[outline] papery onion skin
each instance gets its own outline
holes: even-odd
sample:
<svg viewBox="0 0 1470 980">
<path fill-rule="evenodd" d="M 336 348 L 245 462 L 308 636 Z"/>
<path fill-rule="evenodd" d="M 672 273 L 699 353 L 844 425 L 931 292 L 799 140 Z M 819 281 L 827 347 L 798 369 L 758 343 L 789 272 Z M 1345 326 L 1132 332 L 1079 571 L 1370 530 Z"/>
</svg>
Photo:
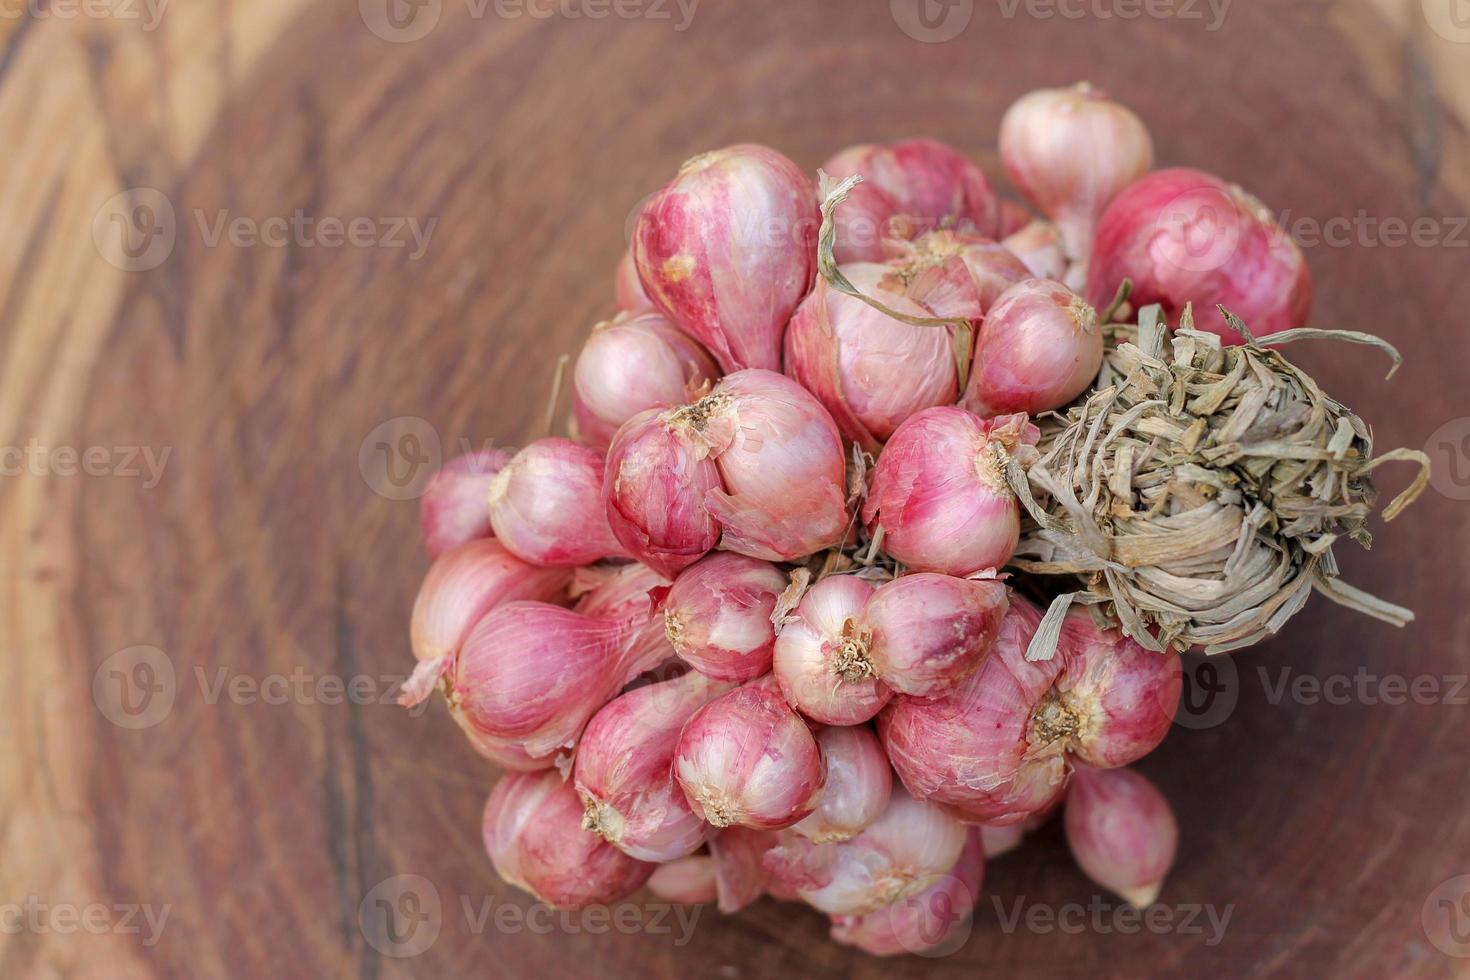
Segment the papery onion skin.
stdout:
<svg viewBox="0 0 1470 980">
<path fill-rule="evenodd" d="M 620 310 L 631 312 L 651 311 L 655 308 L 644 290 L 631 246 L 619 261 L 615 277 L 615 301 Z"/>
<path fill-rule="evenodd" d="M 969 580 L 931 573 L 915 573 L 880 585 L 869 599 L 862 620 L 871 633 L 869 658 L 878 677 L 894 692 L 927 698 L 944 695 L 968 678 L 983 661 L 995 639 L 1008 605 L 1006 586 L 995 580 Z"/>
<path fill-rule="evenodd" d="M 490 519 L 497 537 L 512 553 L 532 564 L 568 567 L 585 565 L 603 558 L 625 555 L 625 551 L 611 530 L 602 501 L 602 484 L 606 458 L 600 450 L 561 438 L 545 438 L 532 443 L 517 453 L 493 480 L 489 494 Z"/>
<path fill-rule="evenodd" d="M 888 144 L 868 144 L 851 147 L 830 158 L 821 169 L 838 180 L 857 173 L 865 179 L 851 191 L 846 203 L 835 212 L 837 227 L 834 255 L 839 263 L 882 260 L 887 237 L 913 237 L 936 228 L 953 227 L 992 237 L 1000 231 L 1000 203 L 983 172 L 952 147 L 931 139 L 912 139 Z"/>
<path fill-rule="evenodd" d="M 1061 242 L 1061 233 L 1049 221 L 1034 221 L 1003 239 L 1001 245 L 1018 257 L 1029 270 L 1033 277 L 1061 281 L 1068 271 L 1068 260 Z"/>
<path fill-rule="evenodd" d="M 670 769 L 681 727 L 698 708 L 733 686 L 692 672 L 681 677 L 637 688 L 613 699 L 594 715 L 578 743 L 572 780 L 585 806 L 584 826 L 634 858 L 659 863 L 685 857 L 704 845 L 715 830 L 691 810 Z"/>
<path fill-rule="evenodd" d="M 990 310 L 977 338 L 973 366 L 962 405 L 983 418 L 1022 413 L 1034 416 L 1066 406 L 1091 386 L 1103 362 L 1104 340 L 1095 308 L 1065 286 L 1052 280 L 1028 279 L 1009 288 Z"/>
<path fill-rule="evenodd" d="M 858 299 L 839 292 L 821 279 L 793 316 L 785 338 L 785 372 L 814 394 L 830 412 L 844 436 L 875 454 L 900 423 L 919 410 L 956 401 L 958 379 L 949 329 L 913 326 L 894 319 Z M 895 271 L 891 265 L 856 262 L 840 269 L 858 289 L 900 312 L 919 317 L 934 316 L 932 311 L 900 293 L 889 292 L 882 281 Z"/>
<path fill-rule="evenodd" d="M 611 530 L 623 547 L 636 558 L 670 579 L 714 548 L 720 539 L 720 525 L 703 506 L 707 494 L 722 487 L 719 471 L 702 447 L 693 442 L 684 429 L 670 426 L 663 412 L 655 409 L 631 418 L 619 431 L 609 449 L 603 483 L 603 497 Z"/>
<path fill-rule="evenodd" d="M 1154 171 L 1133 184 L 1113 201 L 1099 223 L 1085 294 L 1094 305 L 1107 305 L 1125 279 L 1132 281 L 1131 302 L 1136 308 L 1160 303 L 1169 322 L 1177 326 L 1187 304 L 1193 303 L 1197 328 L 1218 334 L 1231 343 L 1243 342 L 1215 308 L 1221 304 L 1243 320 L 1257 338 L 1307 323 L 1313 302 L 1312 278 L 1300 248 L 1259 200 L 1213 175 L 1188 167 Z"/>
<path fill-rule="evenodd" d="M 823 788 L 824 775 L 819 746 L 805 722 L 789 708 L 773 680 L 765 677 L 730 692 L 701 707 L 682 729 L 675 755 L 674 772 L 694 811 L 717 828 L 739 825 L 756 830 L 777 830 L 796 824 L 815 809 Z"/>
<path fill-rule="evenodd" d="M 1146 777 L 1131 769 L 1121 768 L 1104 770 L 1078 766 L 1068 796 L 1064 819 L 1067 841 L 1074 857 L 1088 877 L 1140 909 L 1154 904 L 1177 854 L 1178 823 L 1166 798 Z"/>
<path fill-rule="evenodd" d="M 828 726 L 816 734 L 822 753 L 826 775 L 824 791 L 816 811 L 791 828 L 796 833 L 817 844 L 848 840 L 862 832 L 885 812 L 892 794 L 892 772 L 879 740 L 870 727 L 865 726 Z"/>
<path fill-rule="evenodd" d="M 634 253 L 644 290 L 654 306 L 705 346 L 726 372 L 752 367 L 779 371 L 782 335 L 789 318 L 812 285 L 816 269 L 816 239 L 821 217 L 805 174 L 795 163 L 769 147 L 745 144 L 705 154 L 686 162 L 673 182 L 645 203 L 634 233 Z"/>
<path fill-rule="evenodd" d="M 660 864 L 653 872 L 647 883 L 649 890 L 663 900 L 680 904 L 693 905 L 716 903 L 718 893 L 714 859 L 708 855 L 698 854 Z"/>
<path fill-rule="evenodd" d="M 485 806 L 482 827 L 484 843 L 500 878 L 528 892 L 555 909 L 572 910 L 619 901 L 639 889 L 651 875 L 655 866 L 632 858 L 579 827 L 584 809 L 576 793 L 557 771 L 506 775 L 497 783 Z"/>
<path fill-rule="evenodd" d="M 770 371 L 750 369 L 725 376 L 706 399 L 669 414 L 671 426 L 684 428 L 690 441 L 703 445 L 716 465 L 723 485 L 705 492 L 705 510 L 724 528 L 720 546 L 726 550 L 769 561 L 793 561 L 841 543 L 851 523 L 846 501 L 846 459 L 841 434 L 829 413 L 813 395 L 792 379 Z"/>
<path fill-rule="evenodd" d="M 1085 267 L 1098 219 L 1117 195 L 1152 168 L 1154 156 L 1153 144 L 1145 123 L 1133 112 L 1086 82 L 1069 88 L 1035 90 L 1014 103 L 1003 117 L 999 141 L 1002 160 L 1016 187 L 1060 228 L 1069 257 Z"/>
<path fill-rule="evenodd" d="M 936 884 L 955 867 L 970 835 L 969 830 L 934 803 L 915 799 L 898 787 L 894 789 L 888 806 L 881 817 L 853 839 L 841 843 L 815 844 L 794 833 L 782 834 L 781 845 L 767 852 L 762 862 L 772 878 L 795 890 L 808 904 L 830 915 L 859 915 L 869 913 L 921 893 Z"/>
<path fill-rule="evenodd" d="M 872 584 L 854 575 L 833 575 L 819 581 L 808 590 L 776 639 L 773 673 L 787 702 L 811 720 L 830 725 L 856 725 L 873 718 L 893 694 L 873 673 L 869 655 L 870 637 L 861 617 L 874 588 Z"/>
<path fill-rule="evenodd" d="M 754 680 L 770 671 L 776 638 L 772 617 L 778 599 L 789 583 L 785 574 L 768 562 L 728 552 L 716 552 L 682 572 L 662 600 L 663 625 L 670 644 L 681 659 L 701 673 L 711 677 L 739 682 Z"/>
<path fill-rule="evenodd" d="M 960 408 L 942 407 L 919 412 L 900 426 L 878 461 L 862 516 L 871 533 L 882 527 L 884 550 L 913 570 L 964 576 L 1005 564 L 1020 538 L 1020 505 L 1006 482 L 1005 469 L 1011 452 L 1021 444 L 1035 444 L 1039 432 L 1020 415 L 985 421 Z"/>
<path fill-rule="evenodd" d="M 933 955 L 953 942 L 964 940 L 959 931 L 968 921 L 981 895 L 986 857 L 977 834 L 972 831 L 954 868 L 926 891 L 865 915 L 832 917 L 831 937 L 839 943 L 856 947 L 871 955 L 883 957 L 910 954 Z"/>
<path fill-rule="evenodd" d="M 448 461 L 430 481 L 420 501 L 421 536 L 426 550 L 432 559 L 466 542 L 493 536 L 487 501 L 490 483 L 515 454 L 509 449 L 487 449 L 463 454 Z"/>
<path fill-rule="evenodd" d="M 667 408 L 686 403 L 703 384 L 720 377 L 713 359 L 691 338 L 681 332 L 661 314 L 645 310 L 637 314 L 622 314 L 615 320 L 597 325 L 584 345 L 573 370 L 574 403 L 580 437 L 592 445 L 605 449 L 625 421 L 651 408 Z"/>
</svg>

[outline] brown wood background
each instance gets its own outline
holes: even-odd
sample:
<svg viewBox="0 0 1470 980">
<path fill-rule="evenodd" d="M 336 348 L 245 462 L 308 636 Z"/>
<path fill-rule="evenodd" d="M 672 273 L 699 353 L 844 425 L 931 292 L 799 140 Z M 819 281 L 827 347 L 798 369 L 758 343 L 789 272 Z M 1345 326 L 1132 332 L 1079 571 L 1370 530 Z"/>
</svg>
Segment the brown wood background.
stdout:
<svg viewBox="0 0 1470 980">
<path fill-rule="evenodd" d="M 441 17 L 422 40 L 391 44 L 365 27 L 375 0 L 174 0 L 159 22 L 76 13 L 74 1 L 0 2 L 0 447 L 103 447 L 122 470 L 127 446 L 170 452 L 161 480 L 23 472 L 0 479 L 0 903 L 169 905 L 160 940 L 117 928 L 95 935 L 47 926 L 0 933 L 0 974 L 7 977 L 440 976 L 1129 976 L 1184 971 L 1207 976 L 1451 976 L 1470 968 L 1431 943 L 1420 914 L 1441 882 L 1470 872 L 1465 705 L 1271 704 L 1265 681 L 1369 672 L 1453 679 L 1470 671 L 1470 529 L 1467 373 L 1470 249 L 1365 243 L 1307 250 L 1320 289 L 1315 323 L 1376 331 L 1400 344 L 1409 363 L 1387 384 L 1377 355 L 1354 348 L 1302 348 L 1302 360 L 1374 423 L 1380 446 L 1427 446 L 1445 466 L 1432 491 L 1366 554 L 1342 552 L 1355 583 L 1418 608 L 1421 622 L 1400 633 L 1316 601 L 1280 638 L 1237 660 L 1234 712 L 1217 727 L 1179 728 L 1145 766 L 1179 808 L 1184 851 L 1162 901 L 1234 906 L 1223 942 L 1183 933 L 1006 932 L 987 901 L 961 953 L 881 964 L 829 945 L 818 915 L 767 902 L 730 921 L 707 913 L 684 948 L 669 935 L 473 930 L 460 903 L 527 901 L 495 878 L 479 844 L 479 809 L 492 780 L 438 705 L 419 718 L 388 705 L 208 696 L 217 676 L 363 678 L 375 697 L 408 668 L 408 610 L 424 566 L 415 509 L 372 469 L 379 440 L 409 453 L 527 437 L 537 425 L 552 364 L 608 308 L 628 210 L 694 152 L 744 139 L 772 143 L 809 167 L 851 141 L 929 134 L 956 143 L 998 176 L 994 139 L 1001 111 L 1028 88 L 1089 77 L 1137 108 L 1153 126 L 1162 162 L 1215 168 L 1299 217 L 1433 218 L 1445 236 L 1470 212 L 1470 45 L 1445 37 L 1452 0 L 1236 0 L 1215 32 L 1203 20 L 1040 17 L 982 0 L 957 40 L 926 45 L 903 34 L 887 0 L 704 0 L 686 31 L 667 20 L 472 17 L 465 0 L 429 0 Z M 211 244 L 201 227 L 221 211 L 258 221 L 300 210 L 311 217 L 438 219 L 428 250 Z M 379 881 L 421 875 L 440 897 L 439 936 L 414 958 L 381 957 L 360 925 L 359 908 Z M 1097 894 L 1069 862 L 1055 827 L 989 870 L 990 894 L 1053 907 Z M 107 237 L 114 194 L 154 187 L 174 210 L 176 243 L 154 269 L 127 271 Z M 174 680 L 172 705 L 138 729 L 115 725 L 113 655 L 141 645 Z"/>
</svg>

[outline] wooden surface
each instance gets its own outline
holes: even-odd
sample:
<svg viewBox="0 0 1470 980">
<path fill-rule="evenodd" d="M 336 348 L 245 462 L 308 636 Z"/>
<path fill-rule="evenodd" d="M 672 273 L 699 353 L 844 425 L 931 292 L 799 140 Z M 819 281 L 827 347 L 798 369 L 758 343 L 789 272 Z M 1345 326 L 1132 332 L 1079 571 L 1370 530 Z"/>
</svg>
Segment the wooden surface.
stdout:
<svg viewBox="0 0 1470 980">
<path fill-rule="evenodd" d="M 1028 88 L 1088 77 L 1136 107 L 1153 126 L 1162 162 L 1214 168 L 1298 217 L 1433 218 L 1445 238 L 1470 210 L 1470 53 L 1435 0 L 1237 2 L 1215 32 L 1203 20 L 1038 17 L 984 0 L 958 39 L 930 45 L 905 36 L 886 2 L 704 2 L 685 31 L 669 20 L 508 19 L 450 0 L 425 38 L 394 44 L 374 34 L 351 0 L 178 0 L 158 20 L 59 15 L 77 5 L 36 0 L 33 15 L 0 19 L 0 447 L 48 447 L 49 462 L 0 479 L 0 691 L 0 903 L 108 908 L 96 935 L 52 918 L 0 934 L 0 974 L 7 977 L 298 976 L 937 976 L 1454 976 L 1470 967 L 1439 949 L 1420 917 L 1470 871 L 1465 704 L 1391 705 L 1271 697 L 1282 676 L 1432 675 L 1447 689 L 1470 669 L 1470 505 L 1447 451 L 1470 435 L 1466 371 L 1470 249 L 1375 242 L 1308 249 L 1320 292 L 1315 324 L 1373 330 L 1399 343 L 1409 362 L 1390 384 L 1376 354 L 1324 346 L 1300 352 L 1318 378 L 1372 420 L 1380 447 L 1430 445 L 1446 475 L 1368 554 L 1341 552 L 1352 582 L 1419 609 L 1420 623 L 1400 633 L 1315 600 L 1280 638 L 1237 660 L 1230 715 L 1216 726 L 1180 727 L 1144 766 L 1181 814 L 1184 850 L 1162 901 L 1234 909 L 1222 942 L 1176 929 L 1125 936 L 1110 928 L 1006 930 L 988 897 L 960 953 L 880 964 L 829 945 L 819 916 L 767 901 L 730 921 L 706 914 L 686 946 L 650 927 L 629 935 L 474 925 L 484 902 L 528 904 L 494 877 L 479 843 L 479 811 L 492 779 L 437 705 L 419 718 L 381 702 L 408 666 L 407 612 L 426 563 L 417 545 L 416 503 L 382 473 L 381 442 L 407 477 L 411 458 L 488 439 L 514 444 L 535 431 L 553 362 L 606 312 L 629 209 L 695 152 L 744 139 L 771 143 L 810 168 L 848 142 L 925 134 L 954 142 L 998 175 L 993 139 L 1003 107 Z M 258 222 L 300 210 L 309 217 L 436 220 L 427 250 L 356 245 L 285 247 L 210 237 L 220 212 Z M 986 889 L 1006 907 L 1090 902 L 1097 891 L 1070 865 L 1055 827 L 989 869 Z M 361 923 L 388 889 L 423 879 L 439 898 L 438 933 L 380 953 L 384 937 Z M 174 247 L 127 259 L 116 233 L 161 197 L 173 211 Z M 359 705 L 329 704 L 333 689 L 274 688 L 271 676 L 360 680 Z M 105 449 L 107 475 L 71 475 L 60 447 Z M 169 908 L 159 936 L 119 907 Z M 156 482 L 128 447 L 169 454 Z M 247 686 L 215 693 L 221 676 Z"/>
</svg>

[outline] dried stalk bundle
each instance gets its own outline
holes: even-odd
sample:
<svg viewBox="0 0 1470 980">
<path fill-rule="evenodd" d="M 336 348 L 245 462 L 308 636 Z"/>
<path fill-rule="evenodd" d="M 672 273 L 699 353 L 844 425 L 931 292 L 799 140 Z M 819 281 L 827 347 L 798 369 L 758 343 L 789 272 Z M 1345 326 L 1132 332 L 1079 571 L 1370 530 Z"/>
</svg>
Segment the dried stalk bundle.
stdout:
<svg viewBox="0 0 1470 980">
<path fill-rule="evenodd" d="M 1250 646 L 1280 629 L 1316 589 L 1335 601 L 1398 626 L 1412 621 L 1413 613 L 1342 583 L 1332 549 L 1341 536 L 1370 547 L 1366 522 L 1377 496 L 1369 473 L 1388 460 L 1419 462 L 1419 477 L 1382 512 L 1391 521 L 1428 483 L 1429 461 L 1421 452 L 1399 449 L 1374 459 L 1369 428 L 1275 349 L 1258 345 L 1242 322 L 1221 310 L 1248 343 L 1227 347 L 1213 334 L 1195 331 L 1190 313 L 1172 335 L 1156 306 L 1141 310 L 1136 340 L 1110 350 L 1097 391 L 1062 415 L 1045 421 L 1043 440 L 1030 456 L 1012 460 L 1008 477 L 1029 515 L 1013 566 L 1025 572 L 1076 577 L 1080 584 L 1055 600 L 1029 657 L 1050 658 L 1062 617 L 1073 602 L 1085 603 L 1150 649 L 1203 647 L 1210 654 Z M 1400 361 L 1393 347 L 1366 334 L 1302 328 L 1270 335 L 1272 347 L 1302 339 L 1335 339 L 1378 346 Z"/>
</svg>

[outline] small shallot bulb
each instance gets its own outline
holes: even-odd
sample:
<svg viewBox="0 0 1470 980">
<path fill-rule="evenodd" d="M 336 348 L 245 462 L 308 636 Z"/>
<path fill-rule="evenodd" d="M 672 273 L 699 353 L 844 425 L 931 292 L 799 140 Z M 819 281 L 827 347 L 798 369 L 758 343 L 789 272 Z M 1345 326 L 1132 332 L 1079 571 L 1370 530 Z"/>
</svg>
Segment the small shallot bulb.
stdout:
<svg viewBox="0 0 1470 980">
<path fill-rule="evenodd" d="M 770 671 L 776 638 L 772 617 L 778 600 L 788 584 L 786 575 L 770 563 L 725 551 L 712 554 L 681 573 L 662 601 L 663 621 L 667 637 L 679 657 L 705 676 L 739 682 L 754 680 Z"/>
<path fill-rule="evenodd" d="M 949 329 L 915 326 L 890 317 L 860 300 L 834 289 L 822 278 L 792 318 L 785 340 L 786 372 L 813 393 L 830 412 L 845 436 L 875 454 L 902 421 L 921 409 L 956 402 L 958 381 L 952 337 Z M 858 263 L 844 266 L 841 271 L 858 289 L 896 311 L 918 317 L 932 317 L 935 313 L 901 291 L 890 292 L 884 282 L 896 271 L 893 265 Z"/>
<path fill-rule="evenodd" d="M 1011 453 L 1037 442 L 1040 433 L 1021 414 L 986 421 L 961 408 L 937 407 L 916 414 L 899 427 L 878 461 L 862 516 L 871 533 L 882 529 L 884 550 L 911 569 L 963 576 L 1002 565 L 1009 559 L 1020 536 L 1020 506 L 1005 477 Z"/>
<path fill-rule="evenodd" d="M 764 677 L 723 695 L 699 709 L 682 728 L 675 755 L 674 772 L 694 812 L 718 828 L 739 825 L 757 830 L 778 830 L 799 822 L 815 809 L 823 788 L 824 773 L 819 745 L 804 721 L 790 709 L 773 680 Z"/>
<path fill-rule="evenodd" d="M 1161 303 L 1170 323 L 1177 324 L 1187 304 L 1194 303 L 1198 328 L 1214 332 L 1234 344 L 1242 341 L 1215 308 L 1220 304 L 1242 319 L 1257 338 L 1307 323 L 1313 300 L 1313 283 L 1300 248 L 1264 204 L 1239 187 L 1196 169 L 1178 168 L 1153 172 L 1132 185 L 1113 202 L 1100 221 L 1086 285 L 1086 296 L 1097 306 L 1109 302 L 1125 279 L 1133 282 L 1131 301 L 1135 307 Z"/>
<path fill-rule="evenodd" d="M 868 657 L 877 676 L 894 692 L 922 697 L 937 697 L 955 688 L 978 669 L 996 637 L 1008 605 L 1006 587 L 996 580 L 972 580 L 931 573 L 916 573 L 880 585 L 867 603 L 862 619 L 870 633 Z"/>
<path fill-rule="evenodd" d="M 585 806 L 583 828 L 596 833 L 629 855 L 644 861 L 663 862 L 690 855 L 705 843 L 714 829 L 693 813 L 670 771 L 680 730 L 691 715 L 713 697 L 733 686 L 692 672 L 675 679 L 639 687 L 610 701 L 592 718 L 578 744 L 573 775 L 575 787 Z"/>
<path fill-rule="evenodd" d="M 967 827 L 934 803 L 914 798 L 896 787 L 882 816 L 851 841 L 818 845 L 794 833 L 783 834 L 780 846 L 766 853 L 763 864 L 773 877 L 794 889 L 808 904 L 830 915 L 863 915 L 920 894 L 939 882 L 955 867 L 970 835 Z"/>
<path fill-rule="evenodd" d="M 873 718 L 893 694 L 875 675 L 870 657 L 871 632 L 863 623 L 864 609 L 875 588 L 872 584 L 854 575 L 833 575 L 817 582 L 802 598 L 793 616 L 787 619 L 775 644 L 774 674 L 787 701 L 812 720 L 829 725 L 856 725 Z"/>
<path fill-rule="evenodd" d="M 715 863 L 712 856 L 701 854 L 677 859 L 660 865 L 654 870 L 647 883 L 649 890 L 664 901 L 689 905 L 709 904 L 717 901 L 717 889 Z"/>
<path fill-rule="evenodd" d="M 972 914 L 981 894 L 986 856 L 977 835 L 972 832 L 955 867 L 927 890 L 865 915 L 832 917 L 831 937 L 839 943 L 854 946 L 873 956 L 928 954 L 949 950 L 950 944 L 961 944 L 969 933 L 962 929 Z"/>
<path fill-rule="evenodd" d="M 1030 279 L 1010 287 L 990 309 L 977 339 L 973 367 L 962 404 L 971 411 L 986 418 L 1017 413 L 1036 415 L 1066 406 L 1091 386 L 1100 369 L 1105 347 L 1096 309 L 1067 287 L 1053 280 Z"/>
<path fill-rule="evenodd" d="M 1049 221 L 1034 221 L 1003 239 L 1001 244 L 1024 263 L 1033 278 L 1062 280 L 1068 270 L 1068 260 L 1062 245 L 1060 232 Z"/>
<path fill-rule="evenodd" d="M 759 831 L 736 825 L 721 830 L 708 844 L 715 871 L 718 908 L 723 914 L 733 914 L 748 906 L 765 894 L 773 894 L 779 898 L 797 899 L 793 894 L 776 894 L 770 891 L 770 877 L 763 867 L 763 856 L 780 842 L 779 834 L 767 831 Z"/>
<path fill-rule="evenodd" d="M 1060 229 L 1069 258 L 1085 267 L 1098 220 L 1109 203 L 1130 184 L 1148 172 L 1153 164 L 1153 144 L 1145 124 L 1135 113 L 1084 82 L 1071 88 L 1037 90 L 1021 98 L 1007 111 L 1000 129 L 1000 150 L 1005 167 L 1018 189 Z"/>
<path fill-rule="evenodd" d="M 983 824 L 977 828 L 984 850 L 984 854 L 987 859 L 997 858 L 1020 848 L 1028 829 L 1023 822 L 1003 825 Z"/>
<path fill-rule="evenodd" d="M 685 164 L 673 181 L 645 204 L 635 227 L 633 249 L 644 290 L 654 305 L 710 351 L 725 371 L 753 368 L 780 370 L 782 334 L 791 315 L 811 287 L 815 273 L 819 210 L 806 175 L 796 164 L 770 147 L 740 145 L 698 156 Z"/>
<path fill-rule="evenodd" d="M 891 237 L 912 237 L 939 228 L 952 227 L 988 236 L 998 234 L 1000 223 L 1000 203 L 983 172 L 952 147 L 931 139 L 912 139 L 889 144 L 853 146 L 830 159 L 821 169 L 838 180 L 857 173 L 865 179 L 851 191 L 847 203 L 836 213 L 837 233 L 834 254 L 839 263 L 881 261 L 884 257 L 886 240 Z"/>
<path fill-rule="evenodd" d="M 704 507 L 705 495 L 721 488 L 719 471 L 702 446 L 691 439 L 686 427 L 670 425 L 665 413 L 653 408 L 629 420 L 619 431 L 608 452 L 602 490 L 608 521 L 615 537 L 631 555 L 670 579 L 715 547 L 720 538 L 720 526 Z"/>
<path fill-rule="evenodd" d="M 602 484 L 605 462 L 602 451 L 562 438 L 547 438 L 536 441 L 520 451 L 496 476 L 489 489 L 490 520 L 497 536 L 512 553 L 533 564 L 574 567 L 626 553 L 611 530 L 602 501 Z"/>
<path fill-rule="evenodd" d="M 660 314 L 648 311 L 637 314 L 622 314 L 615 320 L 597 325 L 583 347 L 572 373 L 579 435 L 593 445 L 605 448 L 625 421 L 651 408 L 676 406 L 685 403 L 699 386 L 718 377 L 718 370 L 707 353 Z"/>
<path fill-rule="evenodd" d="M 1064 824 L 1069 847 L 1080 868 L 1096 883 L 1118 895 L 1137 908 L 1148 908 L 1156 901 L 1164 880 L 1175 859 L 1178 842 L 1178 823 L 1166 798 L 1146 777 L 1128 768 L 1099 769 L 1079 765 L 1074 775 L 1065 806 Z"/>
<path fill-rule="evenodd" d="M 633 859 L 593 834 L 581 830 L 583 806 L 572 786 L 555 770 L 503 776 L 487 800 L 482 823 L 483 841 L 498 875 L 507 882 L 526 891 L 555 909 L 576 910 L 590 905 L 617 902 L 639 889 L 653 873 L 654 865 Z"/>
<path fill-rule="evenodd" d="M 422 539 L 427 552 L 432 559 L 465 542 L 494 536 L 487 503 L 490 484 L 515 453 L 509 449 L 487 449 L 467 453 L 452 459 L 431 479 L 420 501 L 420 519 Z"/>
<path fill-rule="evenodd" d="M 991 239 L 947 230 L 938 230 L 912 241 L 890 242 L 890 250 L 898 267 L 898 275 L 908 283 L 909 292 L 927 305 L 939 316 L 957 316 L 978 320 L 986 314 L 1004 292 L 1015 284 L 1033 276 L 1027 265 L 1005 246 Z M 951 276 L 966 274 L 968 281 L 962 285 L 953 281 Z"/>
<path fill-rule="evenodd" d="M 825 765 L 826 785 L 818 809 L 791 829 L 814 843 L 831 843 L 851 839 L 877 820 L 887 809 L 892 790 L 892 772 L 877 736 L 868 726 L 830 726 L 816 734 Z"/>
<path fill-rule="evenodd" d="M 841 435 L 830 414 L 810 392 L 785 375 L 751 368 L 725 376 L 704 400 L 669 413 L 670 425 L 687 431 L 690 441 L 703 446 L 716 465 L 723 485 L 705 493 L 705 510 L 723 526 L 722 549 L 770 561 L 793 561 L 841 543 L 849 528 L 849 515 L 846 500 L 846 459 Z"/>
<path fill-rule="evenodd" d="M 624 254 L 618 265 L 615 280 L 615 297 L 617 306 L 621 311 L 638 312 L 654 309 L 642 285 L 633 253 L 630 247 Z"/>
<path fill-rule="evenodd" d="M 1176 653 L 1153 654 L 1114 629 L 1098 628 L 1085 610 L 1073 609 L 1065 620 L 1056 652 L 1050 660 L 1027 661 L 1026 651 L 1042 620 L 1039 611 L 1026 600 L 1014 595 L 990 654 L 969 681 L 939 700 L 897 697 L 879 717 L 879 731 L 894 768 L 909 791 L 951 806 L 970 821 L 1001 824 L 1015 823 L 1048 809 L 1063 792 L 1069 766 L 1078 762 L 1111 768 L 1131 763 L 1154 749 L 1167 734 L 1178 703 L 1182 679 Z"/>
</svg>

